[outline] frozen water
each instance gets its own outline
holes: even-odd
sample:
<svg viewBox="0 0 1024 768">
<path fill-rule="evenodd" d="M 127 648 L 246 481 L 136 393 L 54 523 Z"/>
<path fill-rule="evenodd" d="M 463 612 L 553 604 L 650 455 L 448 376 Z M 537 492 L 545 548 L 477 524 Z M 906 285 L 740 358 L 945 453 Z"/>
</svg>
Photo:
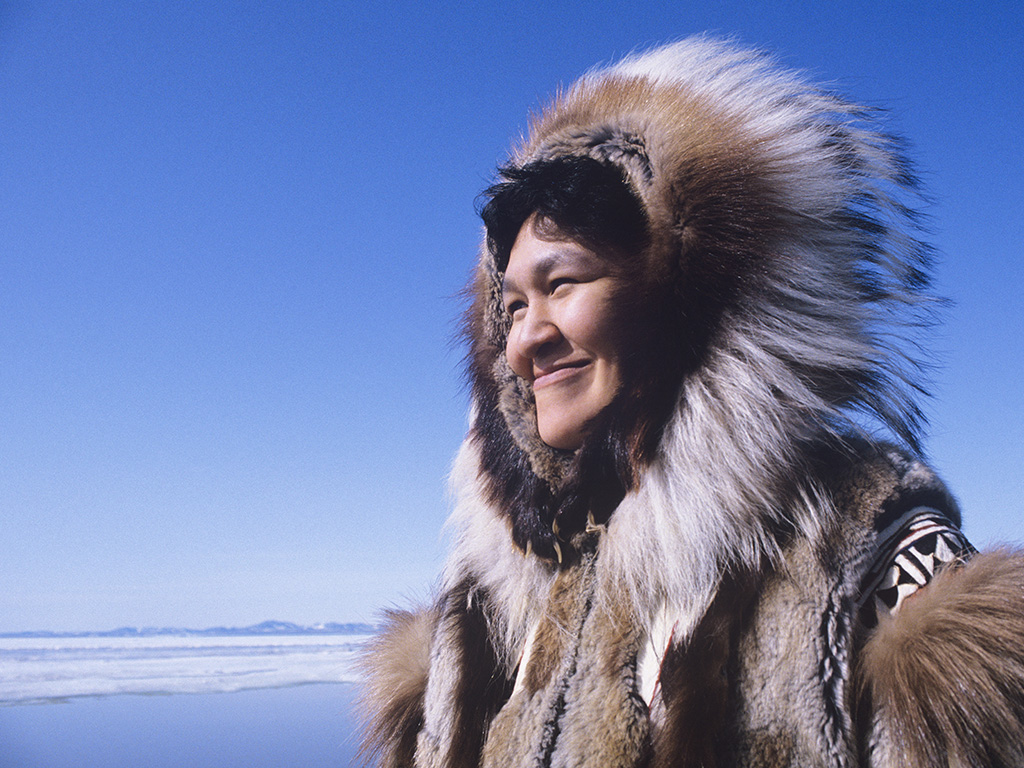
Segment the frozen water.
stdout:
<svg viewBox="0 0 1024 768">
<path fill-rule="evenodd" d="M 357 651 L 367 638 L 353 635 L 209 636 L 98 637 L 48 638 L 0 638 L 0 705 L 20 704 L 81 696 L 154 693 L 211 693 L 327 682 L 354 682 L 359 679 L 353 664 Z"/>
</svg>

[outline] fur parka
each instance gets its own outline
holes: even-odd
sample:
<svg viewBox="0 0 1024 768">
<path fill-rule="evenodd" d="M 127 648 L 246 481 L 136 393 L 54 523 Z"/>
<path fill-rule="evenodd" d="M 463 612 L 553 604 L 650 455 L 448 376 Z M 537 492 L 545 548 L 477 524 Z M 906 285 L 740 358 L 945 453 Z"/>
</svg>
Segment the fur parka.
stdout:
<svg viewBox="0 0 1024 768">
<path fill-rule="evenodd" d="M 466 321 L 473 403 L 472 424 L 452 471 L 454 544 L 435 601 L 420 610 L 392 612 L 366 654 L 364 755 L 382 766 L 601 766 L 1024 766 L 1024 556 L 1012 550 L 976 554 L 959 532 L 960 513 L 948 490 L 920 460 L 916 332 L 928 323 L 929 248 L 917 238 L 914 178 L 897 142 L 876 128 L 873 113 L 815 88 L 760 54 L 700 37 L 663 47 L 584 76 L 537 116 L 509 166 L 562 157 L 588 157 L 617 167 L 643 209 L 650 238 L 637 260 L 638 345 L 645 359 L 575 452 L 550 448 L 539 438 L 530 384 L 514 375 L 503 355 L 509 323 L 501 303 L 502 268 L 485 242 Z"/>
</svg>

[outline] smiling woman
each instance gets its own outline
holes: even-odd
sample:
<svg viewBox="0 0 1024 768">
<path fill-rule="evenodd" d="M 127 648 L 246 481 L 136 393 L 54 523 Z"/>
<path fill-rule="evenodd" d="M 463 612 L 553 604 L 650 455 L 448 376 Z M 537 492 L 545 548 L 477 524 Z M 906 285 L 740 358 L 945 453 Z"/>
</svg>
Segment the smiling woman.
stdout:
<svg viewBox="0 0 1024 768">
<path fill-rule="evenodd" d="M 487 190 L 488 201 L 481 213 L 488 228 L 489 246 L 504 271 L 501 288 L 503 305 L 511 321 L 505 348 L 508 365 L 520 378 L 531 383 L 535 401 L 538 435 L 548 446 L 573 451 L 581 446 L 584 435 L 623 388 L 630 347 L 635 343 L 635 313 L 626 310 L 641 291 L 637 283 L 642 273 L 636 265 L 647 241 L 646 216 L 618 168 L 588 158 L 569 157 L 503 169 L 504 181 Z"/>
<path fill-rule="evenodd" d="M 538 233 L 537 218 L 531 217 L 524 225 L 512 249 L 503 284 L 504 303 L 512 321 L 505 353 L 512 371 L 533 385 L 539 437 L 552 447 L 571 450 L 580 447 L 588 424 L 611 403 L 621 386 L 621 346 L 614 297 L 618 282 L 611 264 L 587 248 L 556 231 L 549 238 Z"/>
<path fill-rule="evenodd" d="M 487 230 L 467 319 L 474 414 L 453 474 L 456 539 L 437 601 L 418 611 L 395 613 L 367 656 L 367 751 L 387 766 L 466 767 L 869 766 L 1024 765 L 1024 556 L 1010 550 L 977 554 L 961 533 L 958 504 L 921 458 L 916 346 L 907 339 L 929 301 L 929 250 L 915 225 L 916 184 L 898 144 L 856 106 L 780 70 L 764 55 L 701 38 L 661 48 L 585 77 L 547 107 L 488 193 L 482 214 Z"/>
</svg>

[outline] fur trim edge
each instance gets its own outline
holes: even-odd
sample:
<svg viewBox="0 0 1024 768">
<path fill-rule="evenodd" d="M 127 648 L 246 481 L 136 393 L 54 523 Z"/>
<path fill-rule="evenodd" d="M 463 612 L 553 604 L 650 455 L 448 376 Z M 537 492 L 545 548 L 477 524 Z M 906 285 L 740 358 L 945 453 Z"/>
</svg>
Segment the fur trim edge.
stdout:
<svg viewBox="0 0 1024 768">
<path fill-rule="evenodd" d="M 949 567 L 905 603 L 895 617 L 883 621 L 865 646 L 862 663 L 863 681 L 879 710 L 879 726 L 889 733 L 902 764 L 928 767 L 1024 765 L 1024 550 L 1001 549 L 977 555 L 962 567 Z"/>
<path fill-rule="evenodd" d="M 431 640 L 438 619 L 435 609 L 411 611 L 393 609 L 386 612 L 381 632 L 367 644 L 357 665 L 364 678 L 359 699 L 359 709 L 363 714 L 362 735 L 358 757 L 368 764 L 388 768 L 400 768 L 413 765 L 417 735 L 423 724 L 424 698 L 429 673 Z"/>
</svg>

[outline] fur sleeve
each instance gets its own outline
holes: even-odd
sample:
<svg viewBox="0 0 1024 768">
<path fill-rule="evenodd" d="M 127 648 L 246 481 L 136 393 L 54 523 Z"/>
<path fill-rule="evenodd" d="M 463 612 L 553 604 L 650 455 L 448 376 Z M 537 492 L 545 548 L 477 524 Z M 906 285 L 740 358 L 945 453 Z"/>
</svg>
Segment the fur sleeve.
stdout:
<svg viewBox="0 0 1024 768">
<path fill-rule="evenodd" d="M 423 702 L 428 676 L 431 640 L 437 621 L 436 610 L 426 609 L 417 612 L 391 610 L 386 613 L 382 630 L 367 646 L 358 665 L 364 677 L 359 701 L 362 720 L 362 730 L 359 756 L 366 764 L 387 768 L 404 768 L 413 764 L 417 735 L 423 722 Z"/>
<path fill-rule="evenodd" d="M 862 673 L 876 708 L 876 734 L 892 743 L 875 746 L 899 764 L 927 767 L 1024 765 L 1024 551 L 1000 550 L 977 555 L 964 566 L 945 569 L 927 586 L 906 601 L 894 617 L 884 617 L 864 649 Z"/>
</svg>

